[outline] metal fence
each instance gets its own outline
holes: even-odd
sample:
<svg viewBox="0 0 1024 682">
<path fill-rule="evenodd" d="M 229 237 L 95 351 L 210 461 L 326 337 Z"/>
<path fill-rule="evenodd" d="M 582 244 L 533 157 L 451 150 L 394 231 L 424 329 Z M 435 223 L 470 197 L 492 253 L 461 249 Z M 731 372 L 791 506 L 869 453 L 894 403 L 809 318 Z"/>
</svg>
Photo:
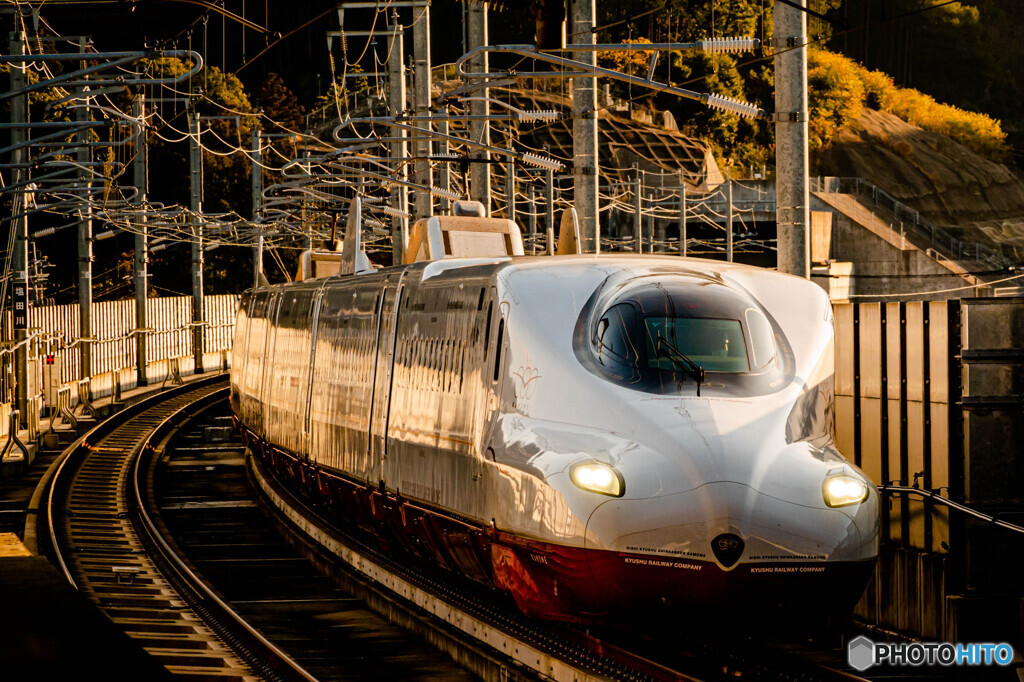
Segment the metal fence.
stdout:
<svg viewBox="0 0 1024 682">
<path fill-rule="evenodd" d="M 893 490 L 883 498 L 881 526 L 882 549 L 878 567 L 856 613 L 865 621 L 928 639 L 963 640 L 978 612 L 977 599 L 993 594 L 1008 604 L 1007 623 L 1020 622 L 1024 602 L 1005 599 L 1024 590 L 1024 535 L 998 527 L 991 518 L 1024 525 L 1024 430 L 1024 299 L 1005 298 L 923 302 L 835 304 L 836 329 L 835 424 L 839 449 L 879 485 L 913 489 L 910 494 Z M 991 519 L 982 522 L 939 503 L 946 499 L 967 505 Z"/>
<path fill-rule="evenodd" d="M 78 402 L 77 385 L 86 382 L 88 397 L 102 397 L 138 386 L 137 355 L 137 334 L 145 338 L 147 364 L 144 377 L 147 383 L 158 383 L 179 374 L 188 374 L 195 370 L 192 298 L 183 296 L 146 299 L 148 329 L 137 330 L 135 300 L 125 300 L 94 303 L 92 314 L 93 338 L 83 339 L 80 333 L 78 304 L 32 307 L 29 312 L 28 369 L 29 426 L 30 437 L 34 437 L 32 425 L 45 405 L 44 366 L 51 357 L 59 386 L 70 387 L 70 403 Z M 238 298 L 235 294 L 204 297 L 204 369 L 227 367 Z M 8 434 L 8 416 L 15 402 L 14 355 L 13 346 L 0 350 L 0 437 Z M 81 377 L 80 347 L 83 343 L 91 346 L 92 376 Z M 9 313 L 3 321 L 10 339 L 11 320 Z"/>
<path fill-rule="evenodd" d="M 831 177 L 810 178 L 810 188 L 811 192 L 848 194 L 855 196 L 870 208 L 883 213 L 901 228 L 901 232 L 908 232 L 923 240 L 937 253 L 951 260 L 966 261 L 975 261 L 987 264 L 996 269 L 1008 268 L 1013 263 L 997 249 L 978 242 L 959 239 L 947 230 L 936 226 L 923 217 L 918 211 L 902 203 L 880 188 L 861 178 Z"/>
</svg>

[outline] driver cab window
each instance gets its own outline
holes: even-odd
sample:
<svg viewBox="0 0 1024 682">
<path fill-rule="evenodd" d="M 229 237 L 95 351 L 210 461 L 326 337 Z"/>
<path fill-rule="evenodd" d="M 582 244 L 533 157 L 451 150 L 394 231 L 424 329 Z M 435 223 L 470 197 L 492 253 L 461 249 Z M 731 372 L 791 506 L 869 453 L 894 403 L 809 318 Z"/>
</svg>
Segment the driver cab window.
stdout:
<svg viewBox="0 0 1024 682">
<path fill-rule="evenodd" d="M 603 362 L 605 354 L 609 354 L 617 360 L 633 366 L 637 365 L 639 361 L 639 351 L 635 343 L 636 313 L 632 306 L 624 303 L 611 307 L 599 321 L 597 331 L 597 342 L 598 354 Z"/>
<path fill-rule="evenodd" d="M 767 368 L 775 358 L 776 351 L 774 339 L 774 333 L 771 325 L 763 313 L 753 308 L 749 308 L 745 312 L 748 331 L 751 341 L 751 345 L 753 365 L 755 370 L 761 370 Z"/>
<path fill-rule="evenodd" d="M 738 320 L 705 318 L 646 316 L 644 322 L 648 361 L 647 366 L 652 369 L 670 370 L 677 369 L 671 353 L 666 353 L 659 341 L 664 340 L 674 352 L 681 354 L 707 371 L 720 372 L 748 372 L 749 368 L 741 324 Z"/>
</svg>

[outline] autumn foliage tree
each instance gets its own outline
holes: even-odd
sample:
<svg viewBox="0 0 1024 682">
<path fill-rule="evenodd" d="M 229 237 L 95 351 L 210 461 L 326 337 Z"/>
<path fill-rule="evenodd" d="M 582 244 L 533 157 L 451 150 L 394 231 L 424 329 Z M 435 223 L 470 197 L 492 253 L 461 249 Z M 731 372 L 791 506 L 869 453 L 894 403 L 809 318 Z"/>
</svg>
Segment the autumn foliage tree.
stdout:
<svg viewBox="0 0 1024 682">
<path fill-rule="evenodd" d="M 157 110 L 154 120 L 156 135 L 150 137 L 150 200 L 168 204 L 189 205 L 189 144 L 181 137 L 188 133 L 188 110 L 200 114 L 200 139 L 203 149 L 203 211 L 208 214 L 233 212 L 248 219 L 251 211 L 250 172 L 251 163 L 247 154 L 256 117 L 250 97 L 241 81 L 233 74 L 224 72 L 216 66 L 207 66 L 192 78 L 191 89 L 202 93 L 188 105 L 164 106 Z M 224 246 L 205 253 L 205 288 L 208 293 L 240 292 L 252 284 L 251 251 L 248 247 Z M 153 253 L 152 283 L 159 292 L 184 294 L 190 291 L 190 251 L 185 241 Z M 163 58 L 152 61 L 151 72 L 161 75 L 181 75 L 190 67 L 178 59 Z"/>
<path fill-rule="evenodd" d="M 276 73 L 269 73 L 259 89 L 256 99 L 266 118 L 275 122 L 276 132 L 289 131 L 303 131 L 306 109 L 299 102 L 295 95 L 287 86 L 281 76 Z"/>
</svg>

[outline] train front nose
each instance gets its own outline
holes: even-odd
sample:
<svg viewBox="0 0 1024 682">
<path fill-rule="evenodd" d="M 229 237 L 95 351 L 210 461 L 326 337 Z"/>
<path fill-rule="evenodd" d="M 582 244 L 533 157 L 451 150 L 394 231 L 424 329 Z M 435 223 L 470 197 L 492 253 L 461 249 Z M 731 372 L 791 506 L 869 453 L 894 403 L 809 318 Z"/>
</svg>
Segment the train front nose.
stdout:
<svg viewBox="0 0 1024 682">
<path fill-rule="evenodd" d="M 816 506 L 791 502 L 740 483 L 715 481 L 683 493 L 646 498 L 609 500 L 592 513 L 586 534 L 605 551 L 588 552 L 595 591 L 604 591 L 603 599 L 629 607 L 641 603 L 720 607 L 727 604 L 738 605 L 745 611 L 767 605 L 820 604 L 850 610 L 869 578 L 877 548 L 877 495 L 871 495 L 855 509 L 829 508 L 823 503 Z"/>
</svg>

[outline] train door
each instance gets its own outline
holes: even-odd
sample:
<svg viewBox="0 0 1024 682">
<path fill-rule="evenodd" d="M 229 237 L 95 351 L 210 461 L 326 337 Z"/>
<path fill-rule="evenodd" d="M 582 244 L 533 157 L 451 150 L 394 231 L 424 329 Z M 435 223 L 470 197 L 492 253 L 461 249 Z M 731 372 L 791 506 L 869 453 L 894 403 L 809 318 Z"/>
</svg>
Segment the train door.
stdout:
<svg viewBox="0 0 1024 682">
<path fill-rule="evenodd" d="M 491 287 L 490 294 L 492 301 L 489 311 L 485 336 L 486 347 L 485 352 L 484 381 L 486 402 L 484 433 L 484 449 L 490 446 L 493 439 L 493 432 L 497 425 L 497 419 L 502 409 L 502 390 L 504 383 L 504 376 L 507 372 L 506 361 L 506 350 L 508 346 L 506 320 L 509 308 L 508 302 L 499 300 L 496 287 Z"/>
<path fill-rule="evenodd" d="M 256 433 L 263 434 L 262 407 L 261 399 L 263 377 L 265 369 L 264 360 L 266 348 L 268 313 L 270 294 L 267 290 L 254 290 L 250 309 L 245 342 L 235 349 L 244 351 L 245 356 L 244 369 L 241 386 L 241 420 Z"/>
<path fill-rule="evenodd" d="M 370 461 L 376 468 L 376 477 L 378 481 L 383 481 L 384 462 L 387 456 L 387 433 L 394 364 L 395 342 L 404 272 L 388 274 L 384 279 L 378 306 L 378 316 L 377 355 L 370 418 L 370 436 L 368 445 L 370 452 Z"/>
<path fill-rule="evenodd" d="M 305 397 L 303 401 L 304 409 L 302 416 L 302 439 L 306 461 L 310 461 L 310 455 L 312 412 L 312 398 L 316 366 L 317 347 L 319 337 L 320 317 L 326 286 L 326 282 L 316 290 L 311 312 L 309 329 L 310 337 L 308 360 L 308 378 Z"/>
<path fill-rule="evenodd" d="M 241 400 L 243 392 L 242 384 L 244 379 L 247 361 L 246 344 L 248 333 L 250 312 L 253 302 L 253 296 L 251 292 L 247 292 L 242 295 L 237 311 L 235 327 L 232 342 L 233 355 L 230 370 L 230 404 L 233 412 L 237 415 L 241 415 Z"/>
<path fill-rule="evenodd" d="M 277 320 L 281 294 L 275 291 L 271 294 L 266 308 L 265 327 L 265 349 L 263 355 L 263 369 L 260 386 L 259 401 L 261 416 L 261 435 L 267 437 L 266 427 L 269 421 L 269 414 L 273 407 L 271 403 L 271 397 L 275 371 L 274 357 Z"/>
</svg>

